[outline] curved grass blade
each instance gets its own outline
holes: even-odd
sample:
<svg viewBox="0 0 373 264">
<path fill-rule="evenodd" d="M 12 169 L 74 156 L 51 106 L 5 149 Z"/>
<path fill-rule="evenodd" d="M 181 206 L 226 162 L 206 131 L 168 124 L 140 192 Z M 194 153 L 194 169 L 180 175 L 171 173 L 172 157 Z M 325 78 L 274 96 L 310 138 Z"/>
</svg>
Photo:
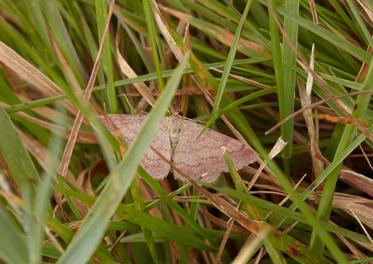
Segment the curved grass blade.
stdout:
<svg viewBox="0 0 373 264">
<path fill-rule="evenodd" d="M 246 4 L 244 11 L 242 15 L 233 40 L 232 46 L 230 49 L 220 82 L 212 112 L 212 117 L 216 114 L 219 109 L 225 89 L 228 79 L 230 71 L 232 67 L 232 63 L 233 63 L 238 46 L 241 34 L 242 29 L 245 21 L 250 9 L 252 1 L 248 0 Z"/>
</svg>

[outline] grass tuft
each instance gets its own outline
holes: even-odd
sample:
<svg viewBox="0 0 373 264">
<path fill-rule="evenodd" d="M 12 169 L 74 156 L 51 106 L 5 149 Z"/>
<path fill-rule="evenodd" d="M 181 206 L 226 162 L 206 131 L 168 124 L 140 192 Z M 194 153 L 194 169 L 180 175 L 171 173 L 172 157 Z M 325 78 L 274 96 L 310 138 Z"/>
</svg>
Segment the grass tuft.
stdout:
<svg viewBox="0 0 373 264">
<path fill-rule="evenodd" d="M 299 263 L 372 263 L 372 205 L 373 107 L 372 103 L 373 81 L 371 1 L 337 1 L 292 0 L 244 1 L 195 0 L 166 1 L 144 0 L 79 0 L 28 1 L 0 0 L 0 243 L 0 262 L 13 263 Z M 258 154 L 259 160 L 238 171 L 228 152 L 223 155 L 228 169 L 215 183 L 179 181 L 170 176 L 158 182 L 139 165 L 150 145 L 164 116 L 178 111 L 193 120 L 251 146 Z M 135 141 L 127 146 L 118 135 L 111 135 L 96 116 L 110 113 L 147 114 L 147 118 Z M 201 146 L 201 151 L 208 154 L 210 146 Z"/>
</svg>

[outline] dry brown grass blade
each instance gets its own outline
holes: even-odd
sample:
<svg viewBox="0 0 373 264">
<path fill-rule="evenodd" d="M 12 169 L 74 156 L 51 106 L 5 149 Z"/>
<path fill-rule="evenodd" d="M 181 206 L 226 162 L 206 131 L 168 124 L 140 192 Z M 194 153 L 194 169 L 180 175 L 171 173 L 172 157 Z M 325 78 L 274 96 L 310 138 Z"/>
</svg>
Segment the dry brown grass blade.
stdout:
<svg viewBox="0 0 373 264">
<path fill-rule="evenodd" d="M 177 103 L 177 110 L 182 116 L 186 116 L 188 112 L 189 106 L 190 98 L 188 95 L 184 95 L 180 97 L 178 102 Z M 184 44 L 187 49 L 190 49 L 190 33 L 189 28 L 190 30 L 190 25 L 183 22 L 179 22 L 177 30 L 177 32 L 184 32 L 184 35 L 183 40 Z M 182 87 L 190 87 L 193 85 L 193 81 L 190 75 L 191 74 L 186 74 L 183 76 Z"/>
<path fill-rule="evenodd" d="M 373 89 L 368 90 L 352 92 L 347 94 L 336 96 L 331 96 L 327 98 L 318 101 L 307 106 L 301 108 L 286 117 L 264 133 L 267 135 L 273 132 L 277 129 L 284 123 L 288 122 L 290 119 L 294 118 L 300 114 L 301 114 L 307 109 L 315 108 L 316 107 L 325 104 L 326 102 L 335 101 L 343 98 L 361 94 L 372 94 L 373 93 Z M 372 135 L 367 131 L 366 127 L 360 126 L 358 128 L 363 130 L 365 135 L 373 142 L 373 135 Z M 351 116 L 350 115 L 347 117 L 351 119 Z"/>
<path fill-rule="evenodd" d="M 318 127 L 314 122 L 312 116 L 312 108 L 308 108 L 303 111 L 303 115 L 305 120 L 309 137 L 309 142 L 310 146 L 312 163 L 313 169 L 313 174 L 315 178 L 322 172 L 324 168 L 324 164 L 318 157 L 322 156 L 321 152 L 319 148 L 319 142 Z M 313 80 L 313 75 L 309 71 L 307 79 L 306 87 L 301 83 L 299 83 L 299 91 L 302 107 L 306 107 L 311 105 L 312 101 L 311 96 L 312 92 Z M 314 64 L 315 60 L 314 55 L 314 45 L 312 45 L 311 56 L 309 66 L 312 71 L 314 70 Z"/>
<path fill-rule="evenodd" d="M 311 11 L 312 16 L 313 20 L 313 21 L 315 24 L 319 24 L 319 23 L 316 7 L 314 0 L 308 0 L 310 9 Z"/>
<path fill-rule="evenodd" d="M 77 177 L 75 183 L 77 184 L 73 187 L 79 188 L 78 189 L 85 193 L 89 195 L 95 195 L 94 189 L 92 185 L 93 179 L 98 171 L 101 169 L 99 168 L 104 166 L 102 160 L 99 160 L 95 162 L 90 166 L 81 171 Z M 105 173 L 107 173 L 106 170 Z"/>
<path fill-rule="evenodd" d="M 0 41 L 0 62 L 13 71 L 22 79 L 33 86 L 40 94 L 46 97 L 62 95 L 61 89 L 57 85 L 34 66 L 24 59 L 18 54 L 4 43 Z M 71 104 L 67 102 L 61 103 L 68 109 L 70 113 L 76 113 L 75 108 Z"/>
<path fill-rule="evenodd" d="M 254 80 L 252 80 L 242 76 L 230 73 L 229 72 L 229 76 L 231 79 L 235 79 L 241 81 L 241 82 L 249 84 L 257 87 L 261 89 L 266 89 L 270 88 L 270 86 L 263 84 Z M 223 70 L 215 68 L 212 68 L 210 69 L 216 72 L 223 73 Z"/>
<path fill-rule="evenodd" d="M 368 157 L 365 151 L 364 152 L 364 148 L 360 145 L 359 147 L 361 151 L 364 158 L 369 166 L 371 170 L 372 171 L 373 171 L 373 167 L 372 163 Z"/>
<path fill-rule="evenodd" d="M 79 131 L 81 125 L 84 119 L 84 115 L 79 111 L 74 121 L 70 135 L 66 145 L 64 151 L 60 164 L 59 163 L 58 173 L 63 176 L 67 176 L 66 175 L 73 150 Z M 89 101 L 92 93 L 94 83 L 97 76 L 98 68 L 99 70 L 99 65 L 102 54 L 105 41 L 107 35 L 112 14 L 115 1 L 116 0 L 112 0 L 109 9 L 101 41 L 95 62 L 86 88 L 83 95 L 83 100 Z"/>
<path fill-rule="evenodd" d="M 264 227 L 269 226 L 266 222 L 251 220 L 243 213 L 227 201 L 218 195 L 211 193 L 204 188 L 192 182 L 193 187 L 198 191 L 204 195 L 216 208 L 226 215 L 242 225 L 246 229 L 251 232 L 255 234 L 259 234 Z"/>
<path fill-rule="evenodd" d="M 366 15 L 365 17 L 363 14 L 363 16 L 368 22 L 368 23 L 372 25 L 373 23 L 373 11 L 372 7 L 369 7 L 369 0 L 367 4 L 364 0 L 356 0 L 356 1 L 359 5 L 359 7 L 363 10 Z"/>
<path fill-rule="evenodd" d="M 259 176 L 261 181 L 263 181 L 273 184 L 271 185 L 279 186 L 279 184 L 277 180 L 270 174 L 267 174 L 263 172 L 261 172 Z M 247 174 L 251 175 L 255 175 L 257 171 L 257 168 L 249 167 L 251 166 L 247 166 L 243 168 L 242 167 L 242 171 Z M 257 162 L 261 162 L 263 161 L 259 161 Z"/>
<path fill-rule="evenodd" d="M 231 47 L 234 39 L 234 35 L 230 31 L 215 25 L 208 28 L 204 28 L 204 30 L 208 30 L 211 35 L 215 36 L 217 40 L 226 46 Z M 248 49 L 256 52 L 262 54 L 266 54 L 267 50 L 255 42 L 251 41 L 241 38 L 238 45 L 238 50 Z M 189 23 L 193 17 L 190 15 L 171 8 L 165 6 L 159 5 L 160 9 L 168 14 L 172 15 L 185 23 Z"/>
<path fill-rule="evenodd" d="M 363 231 L 370 242 L 370 244 L 372 244 L 373 246 L 373 242 L 372 237 L 369 233 L 365 227 L 365 226 L 362 222 L 360 218 L 361 218 L 361 214 L 359 215 L 356 214 L 354 210 L 355 209 L 350 209 L 350 212 L 352 216 L 353 216 L 360 226 Z M 370 217 L 372 215 L 371 213 L 373 212 L 369 212 Z M 362 210 L 359 210 L 360 214 Z M 371 226 L 370 227 L 371 229 Z"/>
<path fill-rule="evenodd" d="M 57 58 L 60 63 L 61 67 L 66 79 L 75 92 L 81 91 L 82 89 L 80 85 L 73 72 L 69 66 L 55 40 L 51 34 L 50 33 L 49 38 L 50 40 L 55 53 Z"/>
<path fill-rule="evenodd" d="M 373 198 L 373 179 L 370 178 L 362 174 L 353 171 L 348 169 L 342 169 L 340 176 L 340 179 L 344 182 L 358 190 L 359 190 L 367 194 L 371 197 Z"/>
<path fill-rule="evenodd" d="M 344 211 L 348 214 L 353 217 L 357 216 L 360 220 L 363 223 L 367 226 L 372 229 L 373 227 L 373 200 L 361 197 L 362 196 L 351 195 L 343 193 L 339 193 L 335 192 L 333 199 L 333 207 L 340 209 Z M 318 202 L 320 197 L 322 194 L 319 192 L 315 192 L 310 196 L 310 200 L 314 200 L 314 201 Z"/>
<path fill-rule="evenodd" d="M 11 208 L 16 212 L 15 216 L 17 217 L 21 217 L 23 213 L 22 212 L 23 200 L 21 199 L 19 193 L 18 195 L 13 191 L 11 190 L 14 190 L 10 185 L 8 181 L 6 176 L 1 172 L 0 173 L 0 196 L 4 196 L 3 197 L 8 203 Z"/>
<path fill-rule="evenodd" d="M 205 207 L 201 207 L 201 214 L 207 219 L 214 225 L 224 230 L 228 229 L 230 224 L 230 222 L 216 216 L 209 212 Z M 242 235 L 246 236 L 250 234 L 247 230 L 238 225 L 233 225 L 231 229 L 231 232 L 236 233 L 242 234 Z"/>
<path fill-rule="evenodd" d="M 286 145 L 287 143 L 282 140 L 282 138 L 279 138 L 274 146 L 268 155 L 268 160 L 265 160 L 261 162 L 261 164 L 259 168 L 256 172 L 249 184 L 247 188 L 247 189 L 249 192 L 254 185 L 264 169 L 267 167 L 267 162 L 277 156 L 283 149 Z"/>
<path fill-rule="evenodd" d="M 174 54 L 178 61 L 180 61 L 183 57 L 184 52 L 185 54 L 185 50 L 183 50 L 178 46 L 170 33 L 166 22 L 161 15 L 160 11 L 157 4 L 155 0 L 152 0 L 152 7 L 155 12 L 154 13 L 155 20 L 165 40 Z"/>
<path fill-rule="evenodd" d="M 355 259 L 361 259 L 368 258 L 368 256 L 361 251 L 354 245 L 344 237 L 340 235 L 338 235 L 338 237 L 342 242 L 352 253 Z M 373 264 L 373 262 L 371 261 L 369 262 L 366 263 L 368 264 Z"/>
<path fill-rule="evenodd" d="M 139 77 L 123 57 L 117 47 L 116 53 L 117 55 L 117 59 L 121 72 L 128 78 L 132 78 Z M 149 105 L 153 106 L 155 102 L 155 98 L 153 96 L 151 91 L 147 85 L 143 82 L 137 82 L 139 83 L 134 83 L 133 85 L 136 89 L 143 97 Z"/>
<path fill-rule="evenodd" d="M 234 225 L 234 221 L 231 217 L 226 223 L 226 229 L 224 233 L 224 235 L 219 246 L 218 252 L 216 255 L 216 261 L 219 262 L 221 261 L 221 258 L 224 252 L 224 250 L 230 234 Z M 237 206 L 237 210 L 239 207 L 240 206 Z"/>
<path fill-rule="evenodd" d="M 250 240 L 246 240 L 245 244 L 242 247 L 240 251 L 236 257 L 233 261 L 232 264 L 243 264 L 248 263 L 252 254 L 255 253 L 256 249 L 267 236 L 271 231 L 271 229 L 269 226 L 265 226 L 260 232 L 257 236 L 251 238 Z"/>
</svg>

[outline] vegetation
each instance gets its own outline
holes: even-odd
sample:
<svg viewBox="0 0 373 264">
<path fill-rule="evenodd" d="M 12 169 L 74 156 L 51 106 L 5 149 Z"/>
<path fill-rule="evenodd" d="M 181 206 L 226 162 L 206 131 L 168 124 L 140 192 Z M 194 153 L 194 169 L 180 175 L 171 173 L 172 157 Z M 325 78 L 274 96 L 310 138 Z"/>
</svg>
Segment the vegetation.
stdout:
<svg viewBox="0 0 373 264">
<path fill-rule="evenodd" d="M 372 116 L 373 67 L 372 58 L 373 5 L 371 0 L 316 1 L 312 0 L 259 0 L 255 1 L 183 0 L 115 0 L 0 0 L 0 101 L 0 259 L 5 263 L 316 263 L 373 263 L 372 218 L 373 213 Z M 228 154 L 225 159 L 230 171 L 214 183 L 177 181 L 171 176 L 161 181 L 154 180 L 139 164 L 150 144 L 164 115 L 175 111 L 222 133 L 246 140 L 261 157 L 257 162 L 237 172 Z M 111 135 L 97 119 L 97 114 L 136 113 L 149 112 L 148 118 L 134 143 L 128 149 L 120 135 Z"/>
</svg>

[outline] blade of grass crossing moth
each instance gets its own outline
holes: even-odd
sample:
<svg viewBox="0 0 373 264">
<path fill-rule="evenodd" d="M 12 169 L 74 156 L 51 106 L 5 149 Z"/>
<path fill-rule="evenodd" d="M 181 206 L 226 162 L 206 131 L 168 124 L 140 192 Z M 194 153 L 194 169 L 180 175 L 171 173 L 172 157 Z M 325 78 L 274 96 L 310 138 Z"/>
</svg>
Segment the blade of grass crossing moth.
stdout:
<svg viewBox="0 0 373 264">
<path fill-rule="evenodd" d="M 37 191 L 33 207 L 34 217 L 36 222 L 35 225 L 35 230 L 33 239 L 34 243 L 32 248 L 30 248 L 30 258 L 29 263 L 34 264 L 40 263 L 41 259 L 41 252 L 43 243 L 42 238 L 43 238 L 44 222 L 47 212 L 50 207 L 50 202 L 49 197 L 54 178 L 56 171 L 56 167 L 58 164 L 62 148 L 62 137 L 58 136 L 58 135 L 62 134 L 62 130 L 61 133 L 55 133 L 51 141 L 50 153 L 51 153 L 47 168 L 44 174 L 41 178 L 40 183 L 37 188 Z M 62 120 L 58 120 L 57 124 L 62 124 L 65 122 Z"/>
<path fill-rule="evenodd" d="M 33 210 L 32 206 L 35 195 L 35 184 L 40 177 L 30 156 L 24 147 L 18 135 L 12 122 L 4 109 L 0 106 L 0 124 L 1 122 L 0 131 L 0 151 L 8 167 L 11 177 L 13 178 L 21 192 L 22 196 L 24 217 L 23 227 L 26 232 L 27 246 L 28 250 L 32 249 L 34 241 L 33 240 L 35 233 L 35 224 L 32 216 Z"/>
<path fill-rule="evenodd" d="M 294 103 L 296 79 L 296 73 L 294 69 L 296 67 L 296 63 L 298 40 L 298 24 L 285 16 L 284 23 L 283 50 L 282 56 L 283 82 L 279 88 L 281 97 L 279 97 L 280 119 L 283 119 L 294 111 Z M 294 121 L 293 119 L 281 125 L 281 134 L 284 141 L 288 143 L 282 153 L 285 164 L 285 171 L 289 171 L 289 160 L 292 154 Z M 290 14 L 299 15 L 299 0 L 285 0 L 285 8 Z"/>
<path fill-rule="evenodd" d="M 118 105 L 116 96 L 116 92 L 114 84 L 114 75 L 112 59 L 111 50 L 111 40 L 110 35 L 105 39 L 103 54 L 102 55 L 102 68 L 106 76 L 107 83 L 106 86 L 106 97 L 108 109 L 106 110 L 110 113 L 118 113 Z M 108 11 L 107 0 L 96 0 L 95 2 L 96 8 L 96 12 L 98 33 L 99 39 L 101 39 L 104 31 Z M 116 1 L 112 0 L 110 1 Z"/>
<path fill-rule="evenodd" d="M 144 13 L 146 22 L 148 30 L 149 39 L 150 39 L 151 46 L 155 68 L 158 80 L 158 84 L 161 92 L 163 90 L 164 86 L 160 61 L 159 60 L 159 56 L 158 52 L 157 43 L 160 43 L 157 38 L 158 35 L 156 33 L 156 28 L 154 24 L 154 20 L 151 11 L 152 10 L 150 6 L 151 3 L 150 0 L 145 0 L 143 1 Z"/>
<path fill-rule="evenodd" d="M 208 128 L 212 126 L 217 119 L 221 116 L 227 113 L 231 110 L 239 106 L 244 103 L 254 99 L 258 97 L 266 95 L 277 91 L 276 90 L 275 88 L 267 88 L 267 89 L 254 92 L 248 95 L 244 96 L 237 100 L 233 102 L 228 104 L 223 108 L 213 115 L 212 114 L 210 118 L 204 127 L 205 128 L 201 130 L 200 135 Z"/>
<path fill-rule="evenodd" d="M 317 217 L 324 221 L 328 221 L 330 217 L 332 206 L 332 202 L 334 193 L 341 169 L 343 164 L 341 162 L 328 176 L 325 181 L 323 192 L 320 200 L 319 205 L 317 212 Z M 334 158 L 338 156 L 341 153 L 347 148 L 348 148 L 357 130 L 356 125 L 347 125 L 344 129 L 340 140 L 336 150 Z M 359 94 L 356 100 L 356 110 L 352 113 L 352 117 L 358 119 L 363 117 L 369 106 L 370 101 L 372 96 L 371 94 Z M 324 244 L 321 238 L 317 237 L 313 231 L 311 242 L 311 249 L 315 254 L 319 254 L 323 252 Z M 362 91 L 370 89 L 373 82 L 373 57 L 368 70 L 366 78 L 362 85 Z"/>
<path fill-rule="evenodd" d="M 88 214 L 74 238 L 62 256 L 57 263 L 63 264 L 72 263 L 86 263 L 96 248 L 103 236 L 110 219 L 129 187 L 136 174 L 138 166 L 142 158 L 156 133 L 158 127 L 167 110 L 180 81 L 183 71 L 186 67 L 188 59 L 188 53 L 182 60 L 172 76 L 169 80 L 164 90 L 158 99 L 154 107 L 147 117 L 144 124 L 131 147 L 126 153 L 123 159 L 114 170 L 111 171 L 108 182 Z"/>
<path fill-rule="evenodd" d="M 252 0 L 248 0 L 245 7 L 244 11 L 242 15 L 236 31 L 232 45 L 228 55 L 227 59 L 220 82 L 212 112 L 211 116 L 214 116 L 217 112 L 219 110 L 223 95 L 224 94 L 229 75 L 235 56 L 238 46 L 243 26 L 249 12 L 251 4 L 252 4 Z"/>
</svg>

